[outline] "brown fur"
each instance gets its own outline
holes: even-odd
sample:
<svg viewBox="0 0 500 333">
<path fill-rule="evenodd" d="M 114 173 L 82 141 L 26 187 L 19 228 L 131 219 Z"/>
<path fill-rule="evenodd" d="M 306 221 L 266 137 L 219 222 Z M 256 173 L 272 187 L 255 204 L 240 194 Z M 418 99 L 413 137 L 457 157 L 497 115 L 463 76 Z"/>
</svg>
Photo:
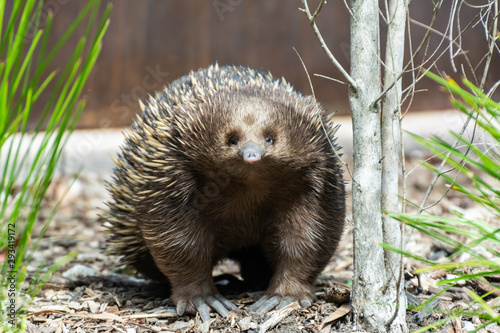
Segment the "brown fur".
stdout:
<svg viewBox="0 0 500 333">
<path fill-rule="evenodd" d="M 268 74 L 241 67 L 212 67 L 179 79 L 149 102 L 126 135 L 126 142 L 116 161 L 113 183 L 107 185 L 113 198 L 107 218 L 111 232 L 110 252 L 121 255 L 125 264 L 130 264 L 151 278 L 162 279 L 166 276 L 172 285 L 174 301 L 216 293 L 212 277 L 212 267 L 223 258 L 231 257 L 241 261 L 243 278 L 258 287 L 268 287 L 267 293 L 314 300 L 313 283 L 335 251 L 343 230 L 345 213 L 345 195 L 340 166 L 322 126 L 324 121 L 330 140 L 334 141 L 334 127 L 326 119 L 320 106 L 310 97 L 305 97 L 294 91 L 285 81 L 274 79 Z M 266 154 L 256 163 L 248 164 L 237 153 L 248 142 L 254 142 L 264 148 Z M 229 144 L 231 138 L 239 139 L 236 145 Z M 260 275 L 261 266 L 267 269 Z"/>
</svg>

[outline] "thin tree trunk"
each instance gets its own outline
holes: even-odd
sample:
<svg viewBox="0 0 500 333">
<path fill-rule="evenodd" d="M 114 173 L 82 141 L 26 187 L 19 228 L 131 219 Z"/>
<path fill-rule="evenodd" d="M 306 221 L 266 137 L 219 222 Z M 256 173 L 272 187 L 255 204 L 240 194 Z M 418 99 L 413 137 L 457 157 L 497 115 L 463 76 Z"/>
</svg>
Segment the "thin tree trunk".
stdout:
<svg viewBox="0 0 500 333">
<path fill-rule="evenodd" d="M 353 232 L 354 244 L 353 306 L 356 325 L 370 332 L 385 332 L 384 321 L 379 304 L 381 300 L 381 291 L 385 284 L 386 278 L 384 259 L 384 252 L 377 241 L 382 241 L 383 237 L 381 210 L 381 148 L 380 103 L 372 104 L 381 92 L 381 80 L 379 54 L 379 13 L 378 0 L 351 0 L 351 71 L 350 75 L 357 84 L 357 89 L 351 88 L 349 92 L 349 98 L 353 121 L 353 213 L 354 227 Z"/>
<path fill-rule="evenodd" d="M 309 8 L 307 0 L 303 0 L 304 10 L 321 45 L 332 62 L 339 70 L 350 85 L 349 97 L 353 121 L 353 213 L 354 227 L 353 231 L 354 245 L 353 307 L 356 326 L 369 332 L 406 332 L 405 312 L 407 303 L 404 295 L 400 255 L 383 251 L 380 243 L 385 242 L 396 247 L 401 245 L 401 234 L 399 225 L 393 220 L 386 220 L 387 225 L 383 225 L 382 210 L 398 212 L 398 170 L 399 160 L 401 83 L 400 76 L 404 52 L 404 43 L 405 23 L 408 0 L 390 0 L 387 16 L 388 26 L 387 62 L 384 91 L 387 95 L 382 93 L 381 82 L 379 33 L 379 0 L 350 0 L 351 22 L 351 70 L 349 75 L 340 65 L 326 45 L 315 23 L 315 19 L 326 1 L 322 0 L 313 15 Z M 381 98 L 384 102 L 384 115 L 381 114 Z"/>
<path fill-rule="evenodd" d="M 408 0 L 390 0 L 387 15 L 388 24 L 384 80 L 384 91 L 388 90 L 383 98 L 382 115 L 382 199 L 381 203 L 383 211 L 399 212 L 398 182 L 399 176 L 401 136 L 400 126 L 401 114 L 401 98 L 402 94 L 400 74 L 403 69 L 403 63 L 405 43 L 405 28 Z M 398 332 L 407 331 L 406 322 L 406 299 L 404 291 L 404 280 L 402 266 L 402 256 L 394 251 L 385 250 L 385 263 L 387 283 L 387 288 L 384 288 L 386 294 L 384 298 L 388 300 L 387 305 L 393 314 L 387 324 L 387 332 Z M 383 214 L 383 242 L 400 249 L 402 245 L 402 224 Z"/>
</svg>

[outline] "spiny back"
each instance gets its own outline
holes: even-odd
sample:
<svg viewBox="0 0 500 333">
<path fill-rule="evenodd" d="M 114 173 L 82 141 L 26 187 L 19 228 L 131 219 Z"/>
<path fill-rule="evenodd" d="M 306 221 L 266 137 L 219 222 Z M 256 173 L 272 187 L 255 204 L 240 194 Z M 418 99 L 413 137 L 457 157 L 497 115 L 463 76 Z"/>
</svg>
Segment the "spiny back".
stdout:
<svg viewBox="0 0 500 333">
<path fill-rule="evenodd" d="M 151 259 L 139 227 L 140 217 L 157 214 L 163 216 L 174 214 L 188 199 L 189 194 L 196 190 L 196 185 L 203 172 L 210 174 L 217 173 L 222 165 L 233 158 L 224 147 L 241 126 L 251 127 L 263 118 L 261 132 L 271 131 L 284 146 L 268 156 L 272 163 L 299 167 L 317 162 L 318 151 L 324 151 L 325 156 L 334 154 L 329 144 L 334 138 L 335 129 L 323 116 L 323 110 L 312 97 L 305 97 L 298 93 L 283 79 L 274 79 L 271 74 L 240 66 L 223 66 L 213 65 L 206 69 L 201 69 L 177 80 L 148 100 L 146 105 L 141 104 L 142 111 L 125 134 L 125 143 L 117 157 L 112 182 L 106 185 L 113 199 L 108 203 L 109 211 L 104 217 L 108 221 L 106 225 L 112 234 L 108 252 L 122 256 L 123 264 L 132 264 Z M 340 167 L 336 164 L 328 166 L 328 172 L 340 175 Z M 259 113 L 246 115 L 242 113 L 256 105 Z M 325 122 L 329 140 L 324 133 Z"/>
</svg>

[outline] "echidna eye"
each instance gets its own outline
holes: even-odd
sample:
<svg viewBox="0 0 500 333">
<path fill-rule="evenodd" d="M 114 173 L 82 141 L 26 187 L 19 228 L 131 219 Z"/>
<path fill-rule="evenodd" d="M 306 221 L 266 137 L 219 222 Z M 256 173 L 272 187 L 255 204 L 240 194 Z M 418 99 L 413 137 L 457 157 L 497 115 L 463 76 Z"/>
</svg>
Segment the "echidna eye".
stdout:
<svg viewBox="0 0 500 333">
<path fill-rule="evenodd" d="M 233 147 L 237 145 L 238 143 L 238 138 L 234 136 L 231 136 L 228 141 L 228 145 L 230 146 L 234 146 Z"/>
<path fill-rule="evenodd" d="M 265 137 L 265 140 L 266 144 L 270 145 L 274 143 L 274 139 L 273 136 L 269 135 Z"/>
</svg>

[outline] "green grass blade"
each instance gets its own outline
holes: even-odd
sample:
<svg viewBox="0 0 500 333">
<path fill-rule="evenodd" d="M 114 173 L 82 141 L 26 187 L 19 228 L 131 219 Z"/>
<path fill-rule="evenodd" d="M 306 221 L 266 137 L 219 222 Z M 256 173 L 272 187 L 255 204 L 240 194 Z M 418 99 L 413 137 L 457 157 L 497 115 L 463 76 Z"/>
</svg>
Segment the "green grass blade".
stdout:
<svg viewBox="0 0 500 333">
<path fill-rule="evenodd" d="M 0 28 L 0 59 L 6 59 L 0 63 L 0 108 L 10 112 L 0 112 L 0 149 L 2 149 L 2 167 L 0 186 L 0 197 L 2 201 L 0 207 L 0 229 L 2 236 L 7 236 L 6 227 L 9 222 L 16 222 L 16 238 L 18 242 L 14 267 L 18 272 L 16 283 L 17 290 L 21 290 L 21 283 L 27 276 L 26 268 L 42 236 L 59 207 L 59 201 L 43 224 L 41 236 L 32 242 L 32 231 L 38 220 L 38 214 L 68 138 L 68 134 L 75 128 L 77 120 L 83 109 L 85 103 L 79 99 L 85 83 L 101 49 L 101 42 L 109 21 L 110 5 L 106 10 L 104 16 L 97 22 L 100 0 L 93 0 L 88 2 L 73 21 L 54 47 L 49 47 L 49 37 L 54 17 L 49 15 L 43 31 L 39 27 L 43 0 L 13 1 L 9 21 Z M 49 66 L 53 66 L 53 60 L 81 25 L 85 25 L 85 31 L 76 48 L 70 53 L 60 71 L 48 71 Z M 49 94 L 48 102 L 42 106 L 42 116 L 34 131 L 28 132 L 28 121 L 31 116 L 31 110 L 43 92 Z M 35 295 L 46 280 L 58 267 L 71 258 L 73 254 L 58 261 L 43 274 L 36 274 L 36 279 L 30 287 L 30 294 Z M 21 329 L 25 326 L 26 320 L 23 309 L 28 303 L 23 303 L 18 311 L 20 315 L 16 328 Z M 7 265 L 3 263 L 0 268 L 2 286 L 6 281 Z M 0 305 L 4 305 L 7 300 L 4 293 L 0 292 Z M 1 330 L 12 332 L 15 328 L 9 328 L 0 323 Z M 56 88 L 49 93 L 46 89 L 51 82 Z M 1 11 L 0 22 L 5 22 L 5 13 Z M 5 0 L 0 0 L 0 8 L 5 9 Z M 1 323 L 5 322 L 5 314 L 0 312 Z M 0 245 L 6 246 L 5 237 L 2 238 Z M 45 132 L 41 133 L 42 125 L 46 125 Z"/>
</svg>

